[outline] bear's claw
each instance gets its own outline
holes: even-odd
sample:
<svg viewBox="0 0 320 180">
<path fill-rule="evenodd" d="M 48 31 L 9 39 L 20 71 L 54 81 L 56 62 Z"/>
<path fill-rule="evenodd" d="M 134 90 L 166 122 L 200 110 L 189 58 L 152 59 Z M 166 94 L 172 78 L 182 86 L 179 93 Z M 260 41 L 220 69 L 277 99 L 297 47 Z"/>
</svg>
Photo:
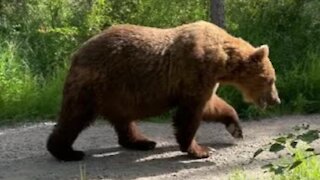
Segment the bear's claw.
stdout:
<svg viewBox="0 0 320 180">
<path fill-rule="evenodd" d="M 235 138 L 238 139 L 243 139 L 243 134 L 241 126 L 238 124 L 232 123 L 226 126 L 227 131 Z"/>
<path fill-rule="evenodd" d="M 189 156 L 193 158 L 199 159 L 204 158 L 208 158 L 210 155 L 210 149 L 207 147 L 205 146 L 195 145 L 187 151 Z"/>
</svg>

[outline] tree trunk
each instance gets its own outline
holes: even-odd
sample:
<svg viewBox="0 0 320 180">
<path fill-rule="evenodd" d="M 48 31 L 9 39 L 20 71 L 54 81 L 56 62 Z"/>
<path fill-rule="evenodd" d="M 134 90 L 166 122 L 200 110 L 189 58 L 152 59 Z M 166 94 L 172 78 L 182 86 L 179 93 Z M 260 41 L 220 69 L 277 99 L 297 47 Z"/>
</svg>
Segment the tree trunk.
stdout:
<svg viewBox="0 0 320 180">
<path fill-rule="evenodd" d="M 210 10 L 211 22 L 212 22 L 222 28 L 225 28 L 224 17 L 224 0 L 211 0 Z"/>
</svg>

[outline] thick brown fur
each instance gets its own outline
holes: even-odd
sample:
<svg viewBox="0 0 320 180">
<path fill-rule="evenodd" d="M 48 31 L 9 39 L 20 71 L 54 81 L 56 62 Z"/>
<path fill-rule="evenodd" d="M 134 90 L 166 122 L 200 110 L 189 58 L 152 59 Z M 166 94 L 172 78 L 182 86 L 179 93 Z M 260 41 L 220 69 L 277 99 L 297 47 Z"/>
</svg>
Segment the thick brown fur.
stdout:
<svg viewBox="0 0 320 180">
<path fill-rule="evenodd" d="M 196 158 L 203 158 L 209 156 L 208 148 L 198 145 L 194 137 L 202 119 L 207 117 L 205 109 L 213 109 L 206 106 L 215 106 L 209 103 L 212 96 L 213 89 L 218 82 L 235 85 L 244 93 L 245 99 L 258 105 L 273 104 L 279 101 L 274 84 L 275 78 L 275 73 L 268 56 L 268 47 L 255 48 L 245 41 L 234 37 L 218 27 L 210 23 L 201 21 L 169 29 L 162 29 L 129 25 L 121 25 L 113 26 L 87 41 L 73 56 L 71 66 L 64 87 L 62 107 L 58 122 L 47 142 L 47 147 L 53 156 L 62 160 L 79 160 L 83 158 L 83 152 L 73 150 L 72 145 L 79 133 L 93 121 L 97 115 L 103 116 L 113 124 L 118 135 L 119 143 L 126 148 L 146 150 L 155 148 L 155 142 L 151 141 L 139 132 L 135 124 L 136 120 L 158 115 L 175 107 L 177 108 L 173 121 L 176 138 L 181 150 Z"/>
</svg>

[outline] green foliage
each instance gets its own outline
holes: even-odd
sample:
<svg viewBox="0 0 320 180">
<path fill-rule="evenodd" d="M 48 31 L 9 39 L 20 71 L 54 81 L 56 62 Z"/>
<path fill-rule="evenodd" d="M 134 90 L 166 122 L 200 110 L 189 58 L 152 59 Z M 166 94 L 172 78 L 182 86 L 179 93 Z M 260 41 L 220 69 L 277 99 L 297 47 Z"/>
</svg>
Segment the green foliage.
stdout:
<svg viewBox="0 0 320 180">
<path fill-rule="evenodd" d="M 17 51 L 18 45 L 13 43 L 2 43 L 0 47 L 5 53 L 0 53 L 0 88 L 1 92 L 0 97 L 0 105 L 1 109 L 0 114 L 0 124 L 7 121 L 4 119 L 32 117 L 45 117 L 52 118 L 56 113 L 58 109 L 57 105 L 61 98 L 61 89 L 65 72 L 64 68 L 56 69 L 52 75 L 47 78 L 43 78 L 43 76 L 35 76 L 27 64 L 19 55 Z"/>
<path fill-rule="evenodd" d="M 0 88 L 1 92 L 0 97 L 0 123 L 7 123 L 13 120 L 10 119 L 50 118 L 54 118 L 59 110 L 63 81 L 68 67 L 70 54 L 82 43 L 90 37 L 105 28 L 113 24 L 126 23 L 138 24 L 150 26 L 165 27 L 173 26 L 202 19 L 207 19 L 207 12 L 208 2 L 203 0 L 198 0 L 185 2 L 180 0 L 167 0 L 163 1 L 149 0 L 125 0 L 121 1 L 115 0 L 41 0 L 29 0 L 21 1 L 1 0 L 0 7 Z"/>
<path fill-rule="evenodd" d="M 261 167 L 268 172 L 274 173 L 274 175 L 289 175 L 296 169 L 300 166 L 309 162 L 311 158 L 317 158 L 320 154 L 315 152 L 314 148 L 309 145 L 316 140 L 320 139 L 319 134 L 320 130 L 311 130 L 309 125 L 302 124 L 304 125 L 294 127 L 294 132 L 286 135 L 281 136 L 275 139 L 267 146 L 263 148 L 260 148 L 254 153 L 252 161 L 258 156 L 265 151 L 277 154 L 277 153 L 282 151 L 286 151 L 289 156 L 285 156 L 280 158 L 280 162 L 276 163 L 270 163 Z M 320 176 L 320 170 L 317 175 Z"/>
<path fill-rule="evenodd" d="M 259 0 L 261 1 L 249 0 L 245 1 L 241 0 L 226 0 L 226 15 L 227 29 L 233 34 L 247 40 L 257 46 L 264 44 L 268 44 L 270 48 L 270 58 L 273 63 L 277 73 L 277 85 L 282 103 L 281 105 L 270 109 L 266 112 L 257 109 L 244 104 L 239 93 L 230 92 L 230 89 L 221 89 L 221 93 L 236 107 L 241 117 L 266 117 L 275 115 L 290 114 L 299 114 L 316 113 L 320 111 L 320 94 L 318 93 L 320 89 L 320 74 L 317 72 L 320 67 L 320 15 L 319 13 L 320 5 L 319 1 L 313 0 Z"/>
<path fill-rule="evenodd" d="M 249 180 L 249 179 L 251 180 L 252 178 L 249 178 L 244 171 L 240 170 L 237 170 L 232 173 L 231 174 L 229 177 L 229 180 Z"/>
<path fill-rule="evenodd" d="M 0 87 L 1 91 L 0 100 L 0 119 L 16 119 L 53 117 L 58 113 L 61 96 L 61 91 L 64 77 L 68 67 L 70 54 L 82 43 L 90 37 L 105 28 L 113 24 L 127 23 L 161 27 L 170 27 L 198 20 L 208 20 L 209 14 L 209 0 L 201 0 L 186 1 L 180 0 L 165 0 L 161 1 L 151 0 L 41 0 L 26 0 L 22 1 L 0 0 Z M 228 31 L 249 41 L 255 45 L 268 44 L 271 50 L 271 57 L 278 74 L 278 84 L 282 105 L 272 108 L 267 111 L 262 111 L 244 103 L 239 92 L 229 87 L 222 87 L 219 94 L 234 106 L 239 113 L 241 118 L 248 118 L 265 117 L 282 114 L 290 114 L 313 113 L 320 112 L 320 77 L 318 70 L 320 66 L 320 18 L 319 12 L 320 4 L 318 0 L 263 0 L 259 1 L 251 0 L 226 0 L 226 19 Z"/>
<path fill-rule="evenodd" d="M 320 17 L 315 8 L 308 6 L 312 3 L 317 2 L 312 0 L 307 1 L 303 0 L 267 0 L 257 1 L 251 0 L 247 1 L 237 0 L 228 0 L 228 18 L 227 22 L 230 22 L 230 30 L 234 33 L 244 38 L 257 45 L 264 43 L 268 44 L 271 48 L 271 58 L 276 66 L 277 67 L 282 70 L 291 68 L 302 60 L 311 51 L 315 50 L 319 47 L 318 43 L 320 39 L 320 30 L 319 29 L 320 23 L 319 19 L 312 19 L 313 16 Z"/>
</svg>

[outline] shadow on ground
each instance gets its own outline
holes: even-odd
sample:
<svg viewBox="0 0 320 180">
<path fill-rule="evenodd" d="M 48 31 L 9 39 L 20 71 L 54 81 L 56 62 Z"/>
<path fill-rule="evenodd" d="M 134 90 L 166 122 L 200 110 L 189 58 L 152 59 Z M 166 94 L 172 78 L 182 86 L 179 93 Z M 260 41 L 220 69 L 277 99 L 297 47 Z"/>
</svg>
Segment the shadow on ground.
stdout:
<svg viewBox="0 0 320 180">
<path fill-rule="evenodd" d="M 102 178 L 115 179 L 135 179 L 141 177 L 146 177 L 162 175 L 177 172 L 181 170 L 192 169 L 208 166 L 212 166 L 216 163 L 201 159 L 192 159 L 185 154 L 179 151 L 178 146 L 168 146 L 166 147 L 159 147 L 151 151 L 131 151 L 120 147 L 116 147 L 101 149 L 93 149 L 86 152 L 86 157 L 83 161 L 77 162 L 66 162 L 58 161 L 48 154 L 42 156 L 22 159 L 17 160 L 13 163 L 15 166 L 17 174 L 12 174 L 5 177 L 9 177 L 13 179 L 80 179 L 80 166 L 84 167 L 84 172 L 88 179 L 98 179 Z M 231 146 L 233 144 L 224 143 L 219 144 L 205 144 L 217 150 Z"/>
<path fill-rule="evenodd" d="M 235 142 L 222 125 L 204 124 L 197 133 L 198 141 L 216 150 L 212 152 L 212 157 L 205 159 L 191 159 L 185 154 L 180 152 L 175 140 L 170 124 L 141 123 L 141 129 L 153 138 L 159 145 L 154 151 L 132 151 L 121 148 L 117 146 L 116 138 L 112 127 L 105 125 L 97 125 L 90 128 L 81 135 L 75 145 L 76 149 L 85 150 L 87 155 L 84 161 L 76 162 L 60 162 L 53 158 L 45 149 L 46 139 L 53 126 L 45 124 L 11 129 L 4 129 L 0 131 L 0 179 L 28 179 L 32 180 L 53 179 L 79 179 L 81 166 L 85 167 L 84 172 L 88 179 L 151 179 L 161 180 L 176 179 L 180 180 L 199 179 L 211 180 L 212 179 L 228 179 L 228 175 L 235 169 L 243 168 L 251 170 L 256 173 L 265 162 L 271 160 L 273 157 L 266 154 L 259 156 L 258 160 L 252 164 L 248 164 L 254 152 L 259 148 L 268 143 L 272 139 L 280 134 L 290 132 L 294 126 L 303 123 L 310 123 L 314 129 L 320 129 L 320 116 L 292 116 L 266 120 L 257 122 L 258 121 L 247 122 L 243 123 L 245 137 L 243 141 Z M 316 149 L 320 147 L 320 142 L 314 144 Z M 254 175 L 261 178 L 259 173 Z"/>
</svg>

